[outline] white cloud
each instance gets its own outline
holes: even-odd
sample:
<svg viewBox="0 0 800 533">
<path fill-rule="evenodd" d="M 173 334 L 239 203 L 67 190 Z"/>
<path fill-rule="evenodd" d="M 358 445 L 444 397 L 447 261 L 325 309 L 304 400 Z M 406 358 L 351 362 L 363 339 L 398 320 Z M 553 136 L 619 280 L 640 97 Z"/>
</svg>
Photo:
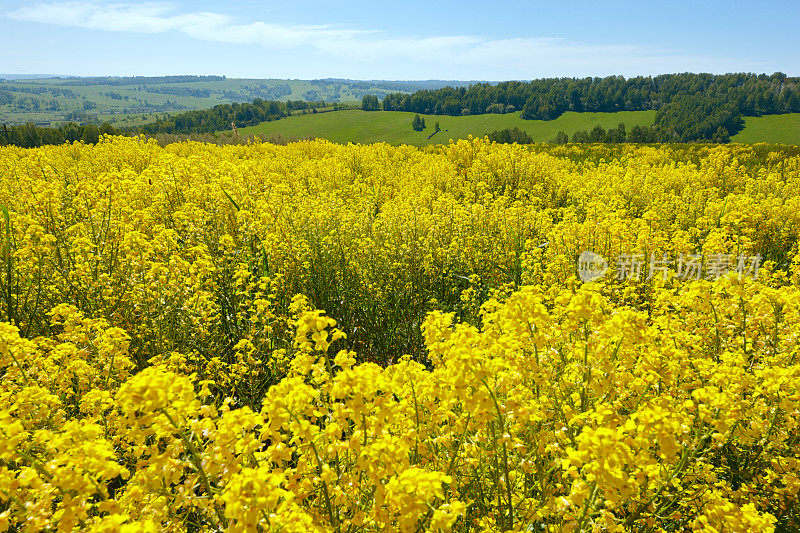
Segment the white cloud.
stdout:
<svg viewBox="0 0 800 533">
<path fill-rule="evenodd" d="M 259 22 L 237 25 L 231 17 L 212 12 L 178 13 L 171 4 L 161 3 L 124 4 L 120 3 L 109 4 L 79 1 L 40 3 L 18 9 L 7 14 L 10 18 L 21 21 L 45 23 L 97 30 L 146 33 L 160 33 L 170 31 L 178 31 L 197 39 L 244 44 L 257 44 L 286 47 L 307 46 L 322 46 L 325 42 L 353 41 L 362 35 L 374 33 L 356 30 L 342 29 L 321 25 L 284 25 Z"/>
<path fill-rule="evenodd" d="M 169 5 L 158 3 L 128 4 L 109 4 L 105 5 L 76 1 L 41 3 L 21 8 L 8 14 L 10 18 L 22 21 L 36 22 L 78 27 L 97 30 L 149 33 L 159 33 L 172 30 L 189 31 L 194 28 L 206 28 L 217 27 L 231 23 L 227 16 L 211 13 L 170 14 L 173 10 Z"/>
<path fill-rule="evenodd" d="M 181 13 L 172 4 L 155 2 L 142 4 L 106 3 L 87 1 L 56 1 L 23 7 L 7 14 L 13 20 L 53 24 L 96 30 L 147 33 L 181 32 L 194 39 L 237 44 L 256 44 L 271 48 L 305 48 L 344 61 L 386 65 L 387 61 L 400 60 L 412 61 L 420 67 L 427 65 L 429 69 L 438 63 L 450 71 L 458 65 L 471 72 L 495 72 L 499 77 L 524 78 L 554 75 L 578 76 L 613 73 L 632 74 L 655 72 L 740 70 L 742 63 L 719 58 L 687 54 L 658 52 L 634 45 L 599 45 L 580 43 L 558 38 L 525 38 L 497 39 L 468 35 L 449 35 L 417 38 L 391 36 L 382 31 L 366 31 L 327 25 L 287 25 L 261 21 L 241 23 L 224 14 L 209 12 Z"/>
</svg>

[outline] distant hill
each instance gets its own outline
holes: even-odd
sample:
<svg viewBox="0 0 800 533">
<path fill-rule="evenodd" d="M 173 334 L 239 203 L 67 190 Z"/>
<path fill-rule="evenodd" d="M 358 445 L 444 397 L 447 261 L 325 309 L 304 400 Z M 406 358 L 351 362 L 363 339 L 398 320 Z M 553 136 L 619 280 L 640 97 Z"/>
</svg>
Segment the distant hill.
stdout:
<svg viewBox="0 0 800 533">
<path fill-rule="evenodd" d="M 44 81 L 54 81 L 57 85 L 78 86 L 104 85 L 111 86 L 145 85 L 177 83 L 212 82 L 226 80 L 225 76 L 172 75 L 172 76 L 147 77 L 143 76 L 123 77 L 84 77 L 58 78 L 45 78 Z"/>
<path fill-rule="evenodd" d="M 76 76 L 61 76 L 53 74 L 18 74 L 0 73 L 0 79 L 11 80 L 21 80 L 44 79 L 50 78 L 67 79 L 73 79 L 78 77 Z"/>
<path fill-rule="evenodd" d="M 448 87 L 468 87 L 475 84 L 484 83 L 493 84 L 498 82 L 488 82 L 484 80 L 471 80 L 467 81 L 459 80 L 408 80 L 404 81 L 380 80 L 371 80 L 363 81 L 329 78 L 325 79 L 311 80 L 318 83 L 342 82 L 357 86 L 372 86 L 393 91 L 398 91 L 410 93 L 421 90 L 436 90 Z"/>
<path fill-rule="evenodd" d="M 366 93 L 382 99 L 389 93 L 406 94 L 420 90 L 436 90 L 446 87 L 468 87 L 478 81 L 437 80 L 403 81 L 330 79 L 302 80 L 272 79 L 240 79 L 221 76 L 201 76 L 183 75 L 152 77 L 71 77 L 40 74 L 34 75 L 4 74 L 5 81 L 0 81 L 0 122 L 11 124 L 32 123 L 55 126 L 68 122 L 97 123 L 107 122 L 118 127 L 131 127 L 190 110 L 208 109 L 220 104 L 251 102 L 256 99 L 282 101 L 298 101 L 335 103 L 359 102 Z"/>
</svg>

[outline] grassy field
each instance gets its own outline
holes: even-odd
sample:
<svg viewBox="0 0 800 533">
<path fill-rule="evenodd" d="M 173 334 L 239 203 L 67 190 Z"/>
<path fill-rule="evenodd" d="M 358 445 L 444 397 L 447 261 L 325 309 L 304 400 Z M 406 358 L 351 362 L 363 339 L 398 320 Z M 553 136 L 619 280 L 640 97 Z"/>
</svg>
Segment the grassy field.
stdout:
<svg viewBox="0 0 800 533">
<path fill-rule="evenodd" d="M 628 129 L 636 125 L 649 125 L 653 123 L 656 111 L 636 111 L 612 113 L 580 113 L 568 112 L 553 121 L 521 120 L 519 112 L 502 115 L 493 114 L 456 117 L 440 115 L 425 115 L 426 129 L 421 132 L 412 131 L 411 124 L 414 114 L 406 112 L 364 112 L 357 109 L 323 114 L 298 116 L 240 129 L 240 133 L 268 135 L 279 133 L 286 136 L 324 138 L 341 143 L 352 142 L 357 143 L 386 142 L 392 144 L 407 144 L 419 146 L 446 143 L 451 139 L 465 138 L 469 135 L 482 136 L 496 130 L 515 127 L 525 131 L 537 141 L 547 141 L 553 139 L 560 130 L 570 135 L 575 131 L 583 129 L 590 130 L 597 124 L 607 129 L 624 123 Z M 441 131 L 433 135 L 436 121 L 440 123 Z"/>
<path fill-rule="evenodd" d="M 800 113 L 790 113 L 792 114 L 773 115 L 758 117 L 745 117 L 745 128 L 739 133 L 731 138 L 732 142 L 749 143 L 758 142 L 762 142 L 786 144 L 800 144 Z"/>
</svg>

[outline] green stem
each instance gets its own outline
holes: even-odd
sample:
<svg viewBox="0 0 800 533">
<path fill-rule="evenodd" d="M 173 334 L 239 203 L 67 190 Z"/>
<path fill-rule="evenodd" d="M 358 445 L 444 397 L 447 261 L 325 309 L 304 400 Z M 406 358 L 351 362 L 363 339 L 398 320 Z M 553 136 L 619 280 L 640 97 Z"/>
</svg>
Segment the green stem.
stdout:
<svg viewBox="0 0 800 533">
<path fill-rule="evenodd" d="M 213 491 L 208 477 L 203 468 L 199 452 L 182 427 L 181 428 L 163 407 L 157 410 L 164 415 L 175 429 L 189 452 L 193 464 L 200 477 L 209 498 L 213 498 Z M 221 526 L 227 528 L 228 524 L 223 512 L 219 506 L 215 502 L 214 506 L 218 521 Z"/>
<path fill-rule="evenodd" d="M 314 442 L 310 440 L 308 443 L 314 454 L 317 464 L 317 473 L 321 481 L 326 508 L 331 524 L 334 525 L 336 531 L 341 532 L 340 525 L 334 516 L 332 505 L 329 492 L 326 481 L 322 478 L 323 470 L 323 466 L 320 455 Z M 287 411 L 292 418 L 302 427 L 299 417 L 287 409 Z"/>
<path fill-rule="evenodd" d="M 23 377 L 26 386 L 30 386 L 30 380 L 27 374 L 22 366 L 14 354 L 12 349 L 9 346 L 8 352 L 11 356 L 13 361 L 19 369 Z"/>
<path fill-rule="evenodd" d="M 576 527 L 576 531 L 582 531 L 583 525 L 588 516 L 588 512 L 597 492 L 597 485 L 595 480 L 591 485 L 591 491 L 589 497 L 586 498 L 582 512 L 581 517 Z"/>
<path fill-rule="evenodd" d="M 414 403 L 416 420 L 416 426 L 417 434 L 415 437 L 415 446 L 414 450 L 415 456 L 415 464 L 419 464 L 419 453 L 418 449 L 419 433 L 420 424 L 419 407 L 417 399 L 413 379 L 410 382 Z"/>
<path fill-rule="evenodd" d="M 503 467 L 508 503 L 508 528 L 513 530 L 514 514 L 511 484 L 509 475 L 507 445 L 504 441 L 502 446 L 503 458 Z M 505 435 L 506 431 L 502 414 L 499 404 L 493 391 L 488 385 L 484 379 L 482 382 L 487 389 L 493 402 L 497 413 L 501 438 Z"/>
</svg>

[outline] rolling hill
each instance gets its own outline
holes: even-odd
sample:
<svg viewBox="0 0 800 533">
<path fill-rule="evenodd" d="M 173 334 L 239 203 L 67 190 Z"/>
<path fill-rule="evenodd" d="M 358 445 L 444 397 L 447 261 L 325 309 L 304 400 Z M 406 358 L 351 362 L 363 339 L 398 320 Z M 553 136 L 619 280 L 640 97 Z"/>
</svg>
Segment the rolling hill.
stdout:
<svg viewBox="0 0 800 533">
<path fill-rule="evenodd" d="M 250 102 L 256 99 L 285 101 L 290 100 L 337 102 L 359 102 L 365 94 L 373 94 L 381 98 L 390 93 L 407 93 L 422 89 L 436 89 L 445 86 L 465 86 L 475 82 L 435 80 L 411 81 L 363 81 L 340 79 L 297 80 L 275 79 L 231 79 L 219 76 L 116 77 L 84 78 L 71 77 L 19 79 L 6 74 L 0 76 L 0 123 L 19 124 L 30 122 L 43 126 L 55 126 L 69 121 L 80 122 L 107 122 L 118 127 L 133 126 L 152 121 L 157 117 L 189 110 L 207 109 L 219 104 Z"/>
</svg>

